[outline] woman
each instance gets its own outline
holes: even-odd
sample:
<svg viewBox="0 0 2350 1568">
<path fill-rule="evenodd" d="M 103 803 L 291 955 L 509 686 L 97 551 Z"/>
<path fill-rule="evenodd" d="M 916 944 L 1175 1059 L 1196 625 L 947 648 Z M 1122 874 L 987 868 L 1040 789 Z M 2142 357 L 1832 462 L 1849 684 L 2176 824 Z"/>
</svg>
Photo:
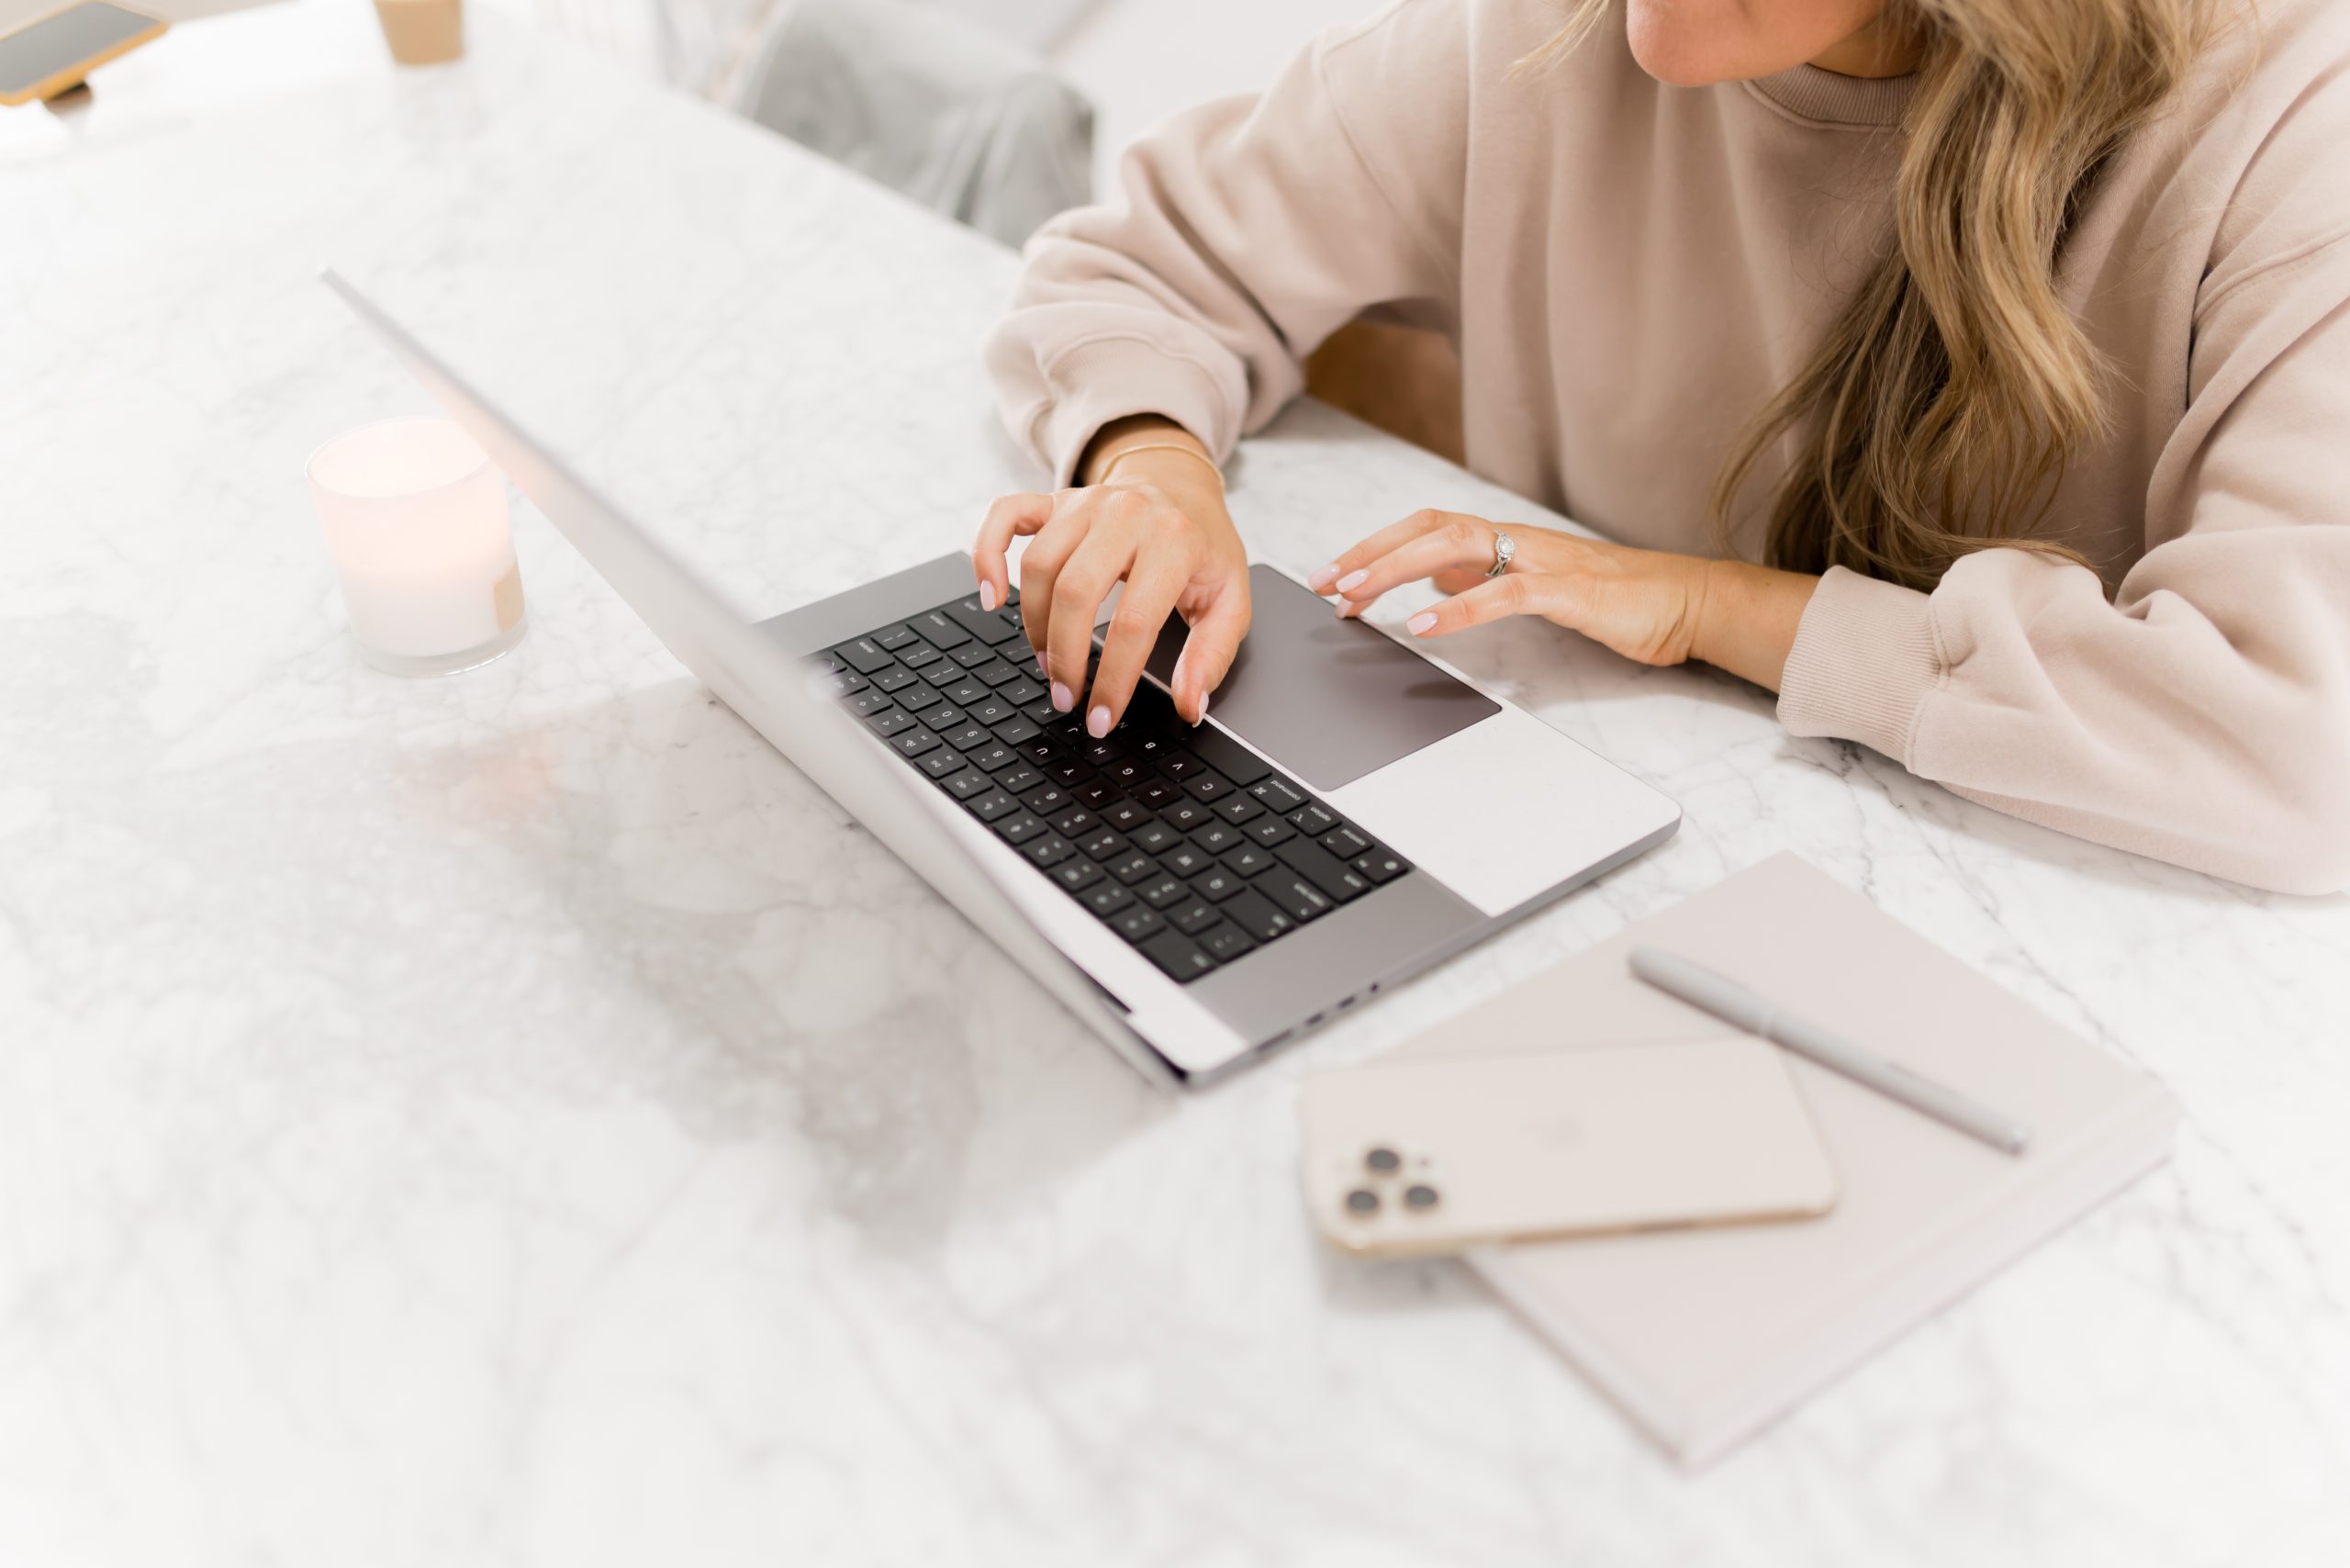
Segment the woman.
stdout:
<svg viewBox="0 0 2350 1568">
<path fill-rule="evenodd" d="M 1244 553 L 1225 510 L 1215 462 L 1300 390 L 1302 356 L 1357 316 L 1435 330 L 1458 345 L 1468 465 L 1623 543 L 1423 511 L 1368 536 L 1312 579 L 1347 614 L 1417 578 L 1452 595 L 1409 622 L 1425 638 L 1536 613 L 1645 663 L 1703 659 L 1775 691 L 1789 731 L 1863 742 L 1977 801 L 2085 836 L 2271 889 L 2324 893 L 2350 882 L 2350 7 L 2326 0 L 1403 0 L 1372 21 L 1323 39 L 1261 98 L 1212 104 L 1169 124 L 1129 155 L 1122 201 L 1066 215 L 1033 241 L 1014 307 L 989 349 L 1008 424 L 1070 488 L 998 501 L 973 550 L 983 598 L 1003 601 L 1011 539 L 1027 533 L 1020 608 L 1059 703 L 1102 733 L 1121 714 L 1156 628 L 1172 610 L 1190 626 L 1172 687 L 1186 716 L 1201 717 L 1248 622 Z M 1091 693 L 1081 689 L 1095 609 L 1117 580 L 1127 585 Z"/>
</svg>

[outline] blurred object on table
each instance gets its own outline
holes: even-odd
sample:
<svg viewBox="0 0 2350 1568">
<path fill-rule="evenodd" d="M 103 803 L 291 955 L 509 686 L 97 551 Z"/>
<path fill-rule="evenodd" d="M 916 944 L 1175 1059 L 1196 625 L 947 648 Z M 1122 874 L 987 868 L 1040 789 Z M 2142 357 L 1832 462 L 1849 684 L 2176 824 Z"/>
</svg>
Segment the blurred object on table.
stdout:
<svg viewBox="0 0 2350 1568">
<path fill-rule="evenodd" d="M 461 58 L 464 51 L 462 0 L 374 0 L 376 13 L 394 62 L 406 65 L 442 64 Z"/>
</svg>

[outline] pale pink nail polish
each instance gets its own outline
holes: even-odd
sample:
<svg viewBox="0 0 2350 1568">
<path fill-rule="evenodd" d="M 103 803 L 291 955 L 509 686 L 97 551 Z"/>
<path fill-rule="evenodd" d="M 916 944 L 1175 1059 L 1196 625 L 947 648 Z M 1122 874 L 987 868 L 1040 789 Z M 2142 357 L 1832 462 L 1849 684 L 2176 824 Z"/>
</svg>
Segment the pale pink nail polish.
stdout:
<svg viewBox="0 0 2350 1568">
<path fill-rule="evenodd" d="M 1338 573 L 1338 565 L 1333 562 L 1317 570 L 1309 579 L 1308 587 L 1317 593 L 1326 592 Z"/>
<path fill-rule="evenodd" d="M 990 611 L 997 608 L 997 591 L 991 580 L 983 580 L 979 587 L 979 596 L 982 609 Z"/>
<path fill-rule="evenodd" d="M 1207 715 L 1209 701 L 1208 696 L 1203 694 L 1200 700 L 1198 712 L 1197 722 L 1203 722 Z"/>
<path fill-rule="evenodd" d="M 1345 594 L 1360 586 L 1368 577 L 1368 569 L 1359 569 L 1336 581 L 1334 587 L 1338 593 Z"/>
<path fill-rule="evenodd" d="M 1112 726 L 1111 713 L 1106 706 L 1096 706 L 1091 710 L 1087 721 L 1087 728 L 1090 734 L 1096 739 L 1106 737 Z"/>
<path fill-rule="evenodd" d="M 1058 711 L 1065 713 L 1071 711 L 1074 706 L 1073 695 L 1068 687 L 1062 683 L 1055 682 L 1051 685 L 1050 696 L 1053 706 Z"/>
<path fill-rule="evenodd" d="M 1436 625 L 1438 617 L 1433 610 L 1421 612 L 1410 618 L 1406 624 L 1409 631 L 1416 635 L 1424 635 Z"/>
</svg>

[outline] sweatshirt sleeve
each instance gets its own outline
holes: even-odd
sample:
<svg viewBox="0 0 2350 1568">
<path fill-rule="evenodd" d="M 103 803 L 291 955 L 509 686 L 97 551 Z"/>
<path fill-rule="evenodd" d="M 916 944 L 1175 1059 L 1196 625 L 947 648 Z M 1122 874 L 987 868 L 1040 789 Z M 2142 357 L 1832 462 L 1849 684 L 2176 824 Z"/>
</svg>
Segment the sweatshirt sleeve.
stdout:
<svg viewBox="0 0 2350 1568">
<path fill-rule="evenodd" d="M 1783 683 L 1779 713 L 1791 733 L 1859 740 L 1974 801 L 2082 836 L 2264 888 L 2318 895 L 2350 884 L 2350 236 L 2233 280 L 2198 308 L 2188 409 L 2154 476 L 2145 521 L 2151 547 L 2108 599 L 2091 570 L 2025 550 L 1995 547 L 1961 559 L 1930 596 L 1833 568 L 1804 615 Z"/>
<path fill-rule="evenodd" d="M 1117 198 L 1055 218 L 1030 241 L 1011 310 L 990 340 L 986 355 L 1007 429 L 1066 485 L 1084 447 L 1104 423 L 1152 412 L 1181 422 L 1222 459 L 1241 434 L 1262 426 L 1303 387 L 1302 359 L 1338 327 L 1366 310 L 1446 329 L 1454 295 L 1467 99 L 1465 0 L 1403 0 L 1375 19 L 1324 37 L 1260 96 L 1223 99 L 1177 118 L 1141 141 L 1124 159 Z"/>
</svg>

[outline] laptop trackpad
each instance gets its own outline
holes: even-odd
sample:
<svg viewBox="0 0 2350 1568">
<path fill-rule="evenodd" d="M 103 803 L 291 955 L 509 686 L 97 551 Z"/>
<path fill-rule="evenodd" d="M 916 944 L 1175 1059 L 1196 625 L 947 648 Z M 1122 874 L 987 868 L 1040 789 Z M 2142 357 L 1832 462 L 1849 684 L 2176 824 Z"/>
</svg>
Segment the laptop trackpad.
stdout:
<svg viewBox="0 0 2350 1568">
<path fill-rule="evenodd" d="M 1337 617 L 1331 603 L 1265 565 L 1251 567 L 1253 625 L 1230 672 L 1211 699 L 1213 719 L 1291 770 L 1316 791 L 1335 790 L 1497 713 L 1500 706 L 1368 625 Z M 1169 680 L 1187 630 L 1179 617 L 1170 617 L 1147 666 L 1162 685 Z"/>
</svg>

